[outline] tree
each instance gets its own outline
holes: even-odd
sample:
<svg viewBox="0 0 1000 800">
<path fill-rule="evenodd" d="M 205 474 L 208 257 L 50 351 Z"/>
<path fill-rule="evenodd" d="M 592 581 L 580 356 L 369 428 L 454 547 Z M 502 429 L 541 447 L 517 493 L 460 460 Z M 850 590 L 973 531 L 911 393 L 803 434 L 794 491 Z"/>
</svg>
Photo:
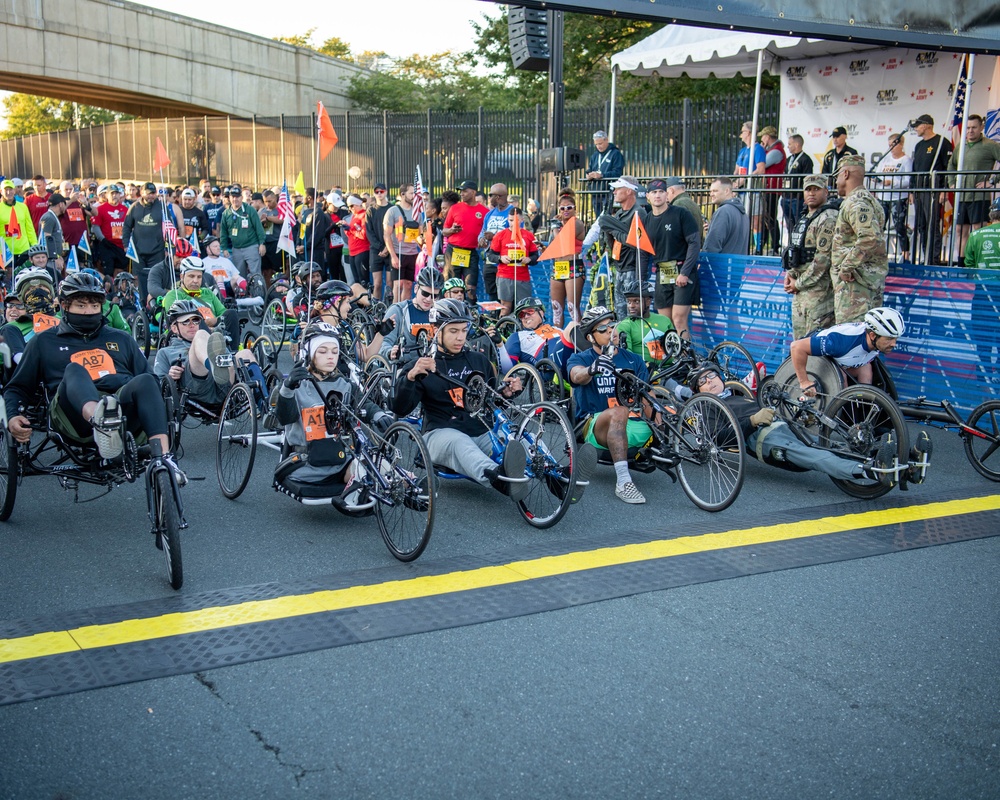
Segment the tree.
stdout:
<svg viewBox="0 0 1000 800">
<path fill-rule="evenodd" d="M 131 119 L 131 116 L 96 107 L 31 95 L 17 93 L 2 99 L 8 127 L 0 133 L 0 138 L 10 138 L 38 133 L 67 130 L 74 128 L 105 124 L 120 119 Z"/>
<path fill-rule="evenodd" d="M 330 37 L 317 47 L 313 44 L 312 39 L 317 27 L 312 27 L 302 34 L 287 36 L 272 37 L 277 41 L 283 42 L 295 46 L 310 49 L 330 57 L 348 61 L 353 60 L 350 45 L 338 37 Z"/>
</svg>

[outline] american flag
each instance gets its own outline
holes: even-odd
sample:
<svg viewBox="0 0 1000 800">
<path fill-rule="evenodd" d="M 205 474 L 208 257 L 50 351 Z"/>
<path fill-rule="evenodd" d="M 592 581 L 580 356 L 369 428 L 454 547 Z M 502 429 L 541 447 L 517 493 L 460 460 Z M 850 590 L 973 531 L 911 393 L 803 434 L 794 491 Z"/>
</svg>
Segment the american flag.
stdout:
<svg viewBox="0 0 1000 800">
<path fill-rule="evenodd" d="M 169 242 L 171 247 L 175 247 L 176 243 L 178 232 L 173 222 L 169 217 L 163 221 L 163 230 L 164 236 Z"/>
<path fill-rule="evenodd" d="M 415 169 L 414 188 L 415 194 L 412 206 L 412 214 L 414 220 L 423 221 L 425 212 L 423 199 L 422 195 L 424 190 L 419 164 Z"/>
<path fill-rule="evenodd" d="M 954 88 L 953 97 L 953 105 L 951 119 L 948 127 L 951 132 L 952 143 L 956 148 L 961 140 L 966 99 L 968 90 L 968 65 L 969 59 L 968 55 L 963 55 L 961 69 L 958 81 Z"/>
<path fill-rule="evenodd" d="M 283 221 L 288 221 L 291 226 L 295 224 L 296 220 L 293 208 L 290 202 L 287 187 L 287 180 L 283 185 L 279 197 L 277 207 L 280 216 Z"/>
</svg>

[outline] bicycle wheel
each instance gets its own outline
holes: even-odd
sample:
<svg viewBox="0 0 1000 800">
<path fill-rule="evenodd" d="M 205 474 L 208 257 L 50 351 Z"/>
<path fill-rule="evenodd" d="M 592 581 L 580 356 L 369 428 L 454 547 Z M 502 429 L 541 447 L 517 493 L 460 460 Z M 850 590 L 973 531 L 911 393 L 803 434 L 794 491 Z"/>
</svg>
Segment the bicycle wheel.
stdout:
<svg viewBox="0 0 1000 800">
<path fill-rule="evenodd" d="M 521 390 L 510 398 L 511 402 L 518 406 L 524 407 L 533 406 L 546 400 L 545 382 L 535 367 L 526 363 L 520 363 L 513 366 L 504 377 L 504 381 L 513 378 L 519 378 L 522 386 Z"/>
<path fill-rule="evenodd" d="M 564 412 L 555 404 L 544 402 L 525 409 L 515 437 L 523 442 L 527 451 L 526 477 L 530 478 L 528 494 L 518 504 L 518 510 L 527 522 L 534 527 L 544 529 L 554 526 L 564 516 L 572 501 L 571 489 L 575 481 L 576 447 L 573 429 Z"/>
<path fill-rule="evenodd" d="M 730 341 L 723 341 L 710 351 L 708 359 L 718 365 L 723 372 L 724 381 L 738 381 L 742 383 L 755 393 L 760 383 L 761 378 L 755 360 L 746 348 L 736 342 Z"/>
<path fill-rule="evenodd" d="M 734 395 L 748 399 L 757 403 L 759 408 L 761 404 L 756 393 L 742 381 L 734 380 L 725 380 L 725 386 Z"/>
<path fill-rule="evenodd" d="M 364 366 L 364 372 L 367 374 L 380 370 L 392 373 L 393 367 L 386 358 L 379 354 L 373 354 L 366 362 Z"/>
<path fill-rule="evenodd" d="M 253 340 L 252 346 L 250 348 L 262 370 L 266 370 L 270 366 L 276 365 L 278 353 L 274 343 L 270 338 L 264 336 L 260 336 Z"/>
<path fill-rule="evenodd" d="M 265 308 L 261 323 L 261 334 L 273 342 L 275 355 L 279 352 L 284 344 L 287 333 L 287 319 L 282 301 L 274 298 Z"/>
<path fill-rule="evenodd" d="M 375 508 L 377 522 L 385 544 L 394 557 L 407 563 L 418 558 L 427 546 L 432 533 L 435 505 L 430 457 L 421 436 L 407 423 L 395 422 L 386 432 L 373 458 L 385 485 L 375 479 L 373 493 L 378 501 Z"/>
<path fill-rule="evenodd" d="M 151 339 L 149 318 L 144 310 L 138 310 L 133 317 L 131 325 L 131 332 L 140 349 L 148 359 L 151 347 Z"/>
<path fill-rule="evenodd" d="M 19 475 L 19 460 L 17 446 L 9 432 L 5 426 L 0 426 L 0 491 L 2 491 L 2 505 L 0 505 L 0 521 L 7 521 L 11 516 L 15 502 Z"/>
<path fill-rule="evenodd" d="M 730 506 L 739 495 L 745 478 L 744 440 L 736 416 L 723 402 L 713 395 L 697 394 L 683 405 L 674 421 L 675 430 L 670 430 L 670 446 L 678 456 L 677 473 L 684 491 L 694 504 L 707 511 L 720 511 Z"/>
<path fill-rule="evenodd" d="M 542 358 L 537 361 L 534 366 L 542 378 L 546 388 L 546 399 L 561 404 L 566 400 L 567 390 L 560 370 L 553 360 L 548 358 Z"/>
<path fill-rule="evenodd" d="M 178 591 L 183 585 L 183 570 L 180 537 L 180 516 L 170 477 L 164 468 L 154 473 L 155 484 L 153 494 L 156 531 L 156 544 L 164 553 L 169 581 L 172 588 Z"/>
<path fill-rule="evenodd" d="M 820 433 L 820 444 L 842 456 L 862 462 L 875 455 L 886 434 L 892 434 L 897 444 L 896 455 L 902 465 L 908 461 L 909 444 L 906 423 L 897 405 L 882 391 L 872 386 L 856 385 L 843 390 L 833 397 L 826 409 L 826 416 L 835 423 L 833 427 L 824 424 Z M 892 489 L 879 481 L 861 477 L 848 480 L 831 478 L 835 485 L 850 496 L 865 499 L 878 498 Z"/>
<path fill-rule="evenodd" d="M 247 314 L 250 321 L 258 326 L 261 322 L 266 305 L 264 302 L 267 292 L 267 288 L 262 275 L 253 273 L 247 281 L 247 298 L 258 298 L 262 301 L 260 305 L 247 306 Z"/>
<path fill-rule="evenodd" d="M 236 383 L 230 390 L 225 399 L 219 421 L 217 456 L 217 475 L 221 490 L 227 498 L 235 499 L 242 493 L 248 482 L 254 463 L 257 444 L 257 426 L 256 407 L 249 387 L 243 383 Z"/>
<path fill-rule="evenodd" d="M 971 413 L 965 425 L 968 430 L 962 430 L 966 455 L 975 470 L 981 475 L 992 481 L 1000 481 L 1000 427 L 1000 401 L 990 400 L 979 405 Z"/>
<path fill-rule="evenodd" d="M 181 408 L 180 395 L 177 382 L 165 376 L 160 382 L 161 392 L 164 402 L 168 427 L 168 444 L 169 452 L 176 453 L 180 445 L 183 426 L 182 427 L 183 412 Z"/>
<path fill-rule="evenodd" d="M 503 341 L 505 341 L 518 330 L 518 322 L 515 316 L 503 316 L 498 319 L 496 323 L 496 331 Z"/>
<path fill-rule="evenodd" d="M 847 385 L 846 377 L 832 360 L 826 357 L 808 356 L 806 368 L 807 374 L 816 389 L 817 402 L 814 409 L 818 412 L 824 410 L 834 395 Z M 774 375 L 774 382 L 781 390 L 794 398 L 798 398 L 803 394 L 789 357 L 778 368 Z M 779 409 L 779 415 L 788 420 L 788 412 L 784 409 Z M 810 425 L 809 430 L 816 432 L 815 425 Z"/>
<path fill-rule="evenodd" d="M 370 372 L 365 378 L 363 386 L 363 396 L 383 409 L 388 411 L 392 392 L 392 379 L 390 373 L 384 370 Z"/>
</svg>

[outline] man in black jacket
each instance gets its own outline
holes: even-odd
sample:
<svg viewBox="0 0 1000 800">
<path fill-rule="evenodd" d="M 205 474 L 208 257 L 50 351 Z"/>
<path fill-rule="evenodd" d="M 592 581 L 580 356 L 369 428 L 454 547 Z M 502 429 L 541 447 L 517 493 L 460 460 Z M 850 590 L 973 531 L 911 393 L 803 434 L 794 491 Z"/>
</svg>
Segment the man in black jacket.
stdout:
<svg viewBox="0 0 1000 800">
<path fill-rule="evenodd" d="M 366 213 L 366 221 L 365 228 L 369 246 L 369 268 L 372 279 L 372 295 L 377 300 L 382 300 L 382 295 L 385 275 L 391 268 L 391 261 L 384 237 L 383 224 L 385 216 L 390 207 L 386 185 L 378 182 L 374 187 L 375 205 L 369 207 Z"/>
</svg>

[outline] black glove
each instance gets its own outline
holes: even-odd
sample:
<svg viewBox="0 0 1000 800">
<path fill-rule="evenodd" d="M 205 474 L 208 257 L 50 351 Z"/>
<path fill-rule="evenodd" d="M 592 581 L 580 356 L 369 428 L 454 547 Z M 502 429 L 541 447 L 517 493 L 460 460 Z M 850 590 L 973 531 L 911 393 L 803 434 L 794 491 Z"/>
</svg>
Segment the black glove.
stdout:
<svg viewBox="0 0 1000 800">
<path fill-rule="evenodd" d="M 373 421 L 373 424 L 380 433 L 384 434 L 394 422 L 394 418 L 392 414 L 385 412 L 376 415 Z"/>
<path fill-rule="evenodd" d="M 301 383 L 309 379 L 309 372 L 306 366 L 302 364 L 296 364 L 292 369 L 284 381 L 284 386 L 291 390 L 298 388 Z"/>
<path fill-rule="evenodd" d="M 383 336 L 388 335 L 395 327 L 395 317 L 389 317 L 385 319 L 378 325 L 377 332 Z"/>
<path fill-rule="evenodd" d="M 588 369 L 588 374 L 593 377 L 599 373 L 606 374 L 613 374 L 615 366 L 612 358 L 608 355 L 602 354 L 592 363 Z"/>
</svg>

